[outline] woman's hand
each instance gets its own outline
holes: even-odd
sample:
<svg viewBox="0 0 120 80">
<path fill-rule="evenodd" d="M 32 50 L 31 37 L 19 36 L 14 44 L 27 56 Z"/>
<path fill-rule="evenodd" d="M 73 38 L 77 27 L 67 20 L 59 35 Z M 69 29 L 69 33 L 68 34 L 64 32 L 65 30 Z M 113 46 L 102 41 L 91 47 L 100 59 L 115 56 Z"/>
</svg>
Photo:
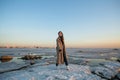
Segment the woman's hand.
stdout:
<svg viewBox="0 0 120 80">
<path fill-rule="evenodd" d="M 63 50 L 59 49 L 59 53 L 60 52 Z"/>
</svg>

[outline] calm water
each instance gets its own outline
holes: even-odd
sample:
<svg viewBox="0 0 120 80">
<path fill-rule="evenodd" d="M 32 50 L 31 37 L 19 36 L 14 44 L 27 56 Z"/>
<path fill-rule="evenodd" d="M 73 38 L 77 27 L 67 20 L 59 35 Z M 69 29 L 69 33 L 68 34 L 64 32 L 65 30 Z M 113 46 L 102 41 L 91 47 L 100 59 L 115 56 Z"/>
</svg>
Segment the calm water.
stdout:
<svg viewBox="0 0 120 80">
<path fill-rule="evenodd" d="M 85 59 L 91 64 L 102 62 L 106 62 L 104 61 L 108 60 L 106 61 L 111 60 L 117 60 L 115 59 L 120 58 L 120 49 L 116 50 L 115 50 L 111 48 L 110 49 L 102 48 L 90 49 L 92 48 L 68 48 L 67 50 L 66 48 L 68 56 L 72 59 L 74 60 L 78 60 L 78 61 L 82 59 L 84 60 Z M 9 55 L 10 55 L 14 57 L 10 62 L 15 62 L 20 63 L 18 62 L 23 62 L 23 60 L 19 59 L 17 59 L 25 55 L 29 54 L 33 54 L 33 55 L 37 54 L 38 55 L 42 55 L 43 58 L 41 59 L 48 58 L 52 58 L 53 56 L 53 59 L 56 55 L 56 50 L 53 48 L 0 48 L 0 56 Z"/>
</svg>

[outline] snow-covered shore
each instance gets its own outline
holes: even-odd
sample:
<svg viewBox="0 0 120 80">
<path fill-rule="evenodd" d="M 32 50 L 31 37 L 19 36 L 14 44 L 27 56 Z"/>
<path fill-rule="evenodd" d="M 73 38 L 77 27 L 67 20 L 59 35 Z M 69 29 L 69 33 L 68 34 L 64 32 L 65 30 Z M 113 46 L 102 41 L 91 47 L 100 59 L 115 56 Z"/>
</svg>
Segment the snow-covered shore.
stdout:
<svg viewBox="0 0 120 80">
<path fill-rule="evenodd" d="M 78 50 L 80 49 L 68 49 L 68 54 L 69 58 L 68 58 L 70 70 L 68 71 L 66 70 L 66 66 L 64 65 L 60 65 L 57 69 L 55 65 L 56 60 L 55 51 L 54 49 L 15 49 L 1 49 L 0 53 L 3 53 L 1 55 L 10 55 L 15 57 L 11 60 L 12 61 L 2 63 L 1 61 L 0 66 L 0 80 L 120 80 L 120 63 L 115 60 L 119 58 L 120 58 L 120 50 L 104 49 L 97 49 L 99 50 L 93 49 L 95 50 L 89 49 L 84 49 L 81 51 Z M 42 59 L 40 60 L 34 60 L 35 64 L 34 65 L 30 65 L 30 61 L 32 60 L 23 60 L 18 58 L 24 55 L 25 53 L 25 55 L 29 52 L 31 52 L 37 54 L 42 55 Z"/>
<path fill-rule="evenodd" d="M 0 73 L 0 80 L 118 80 L 120 79 L 120 72 L 119 74 L 120 67 L 120 63 L 116 62 L 106 62 L 108 63 L 104 63 L 100 64 L 103 66 L 90 67 L 90 66 L 79 65 L 71 64 L 69 65 L 70 69 L 69 71 L 67 70 L 66 69 L 65 65 L 60 65 L 57 69 L 55 65 L 56 64 L 42 63 L 38 63 L 34 65 L 30 65 L 20 70 L 13 71 L 2 73 Z M 14 68 L 14 67 L 19 69 L 20 67 L 17 63 L 15 67 L 15 63 L 9 63 L 12 65 L 10 65 L 6 68 L 4 69 L 3 67 L 8 65 L 9 64 L 5 64 L 1 67 L 0 65 L 0 72 L 3 68 L 3 70 L 9 69 L 9 70 Z M 115 77 L 117 76 L 117 78 L 115 79 L 113 78 Z"/>
</svg>

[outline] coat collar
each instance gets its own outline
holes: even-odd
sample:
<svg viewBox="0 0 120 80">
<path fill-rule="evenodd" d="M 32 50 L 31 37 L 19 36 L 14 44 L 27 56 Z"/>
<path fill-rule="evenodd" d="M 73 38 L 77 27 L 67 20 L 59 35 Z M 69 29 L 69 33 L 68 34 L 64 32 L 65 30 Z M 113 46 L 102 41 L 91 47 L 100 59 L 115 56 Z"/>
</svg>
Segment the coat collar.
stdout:
<svg viewBox="0 0 120 80">
<path fill-rule="evenodd" d="M 60 36 L 59 38 L 58 36 L 58 40 L 61 40 Z"/>
</svg>

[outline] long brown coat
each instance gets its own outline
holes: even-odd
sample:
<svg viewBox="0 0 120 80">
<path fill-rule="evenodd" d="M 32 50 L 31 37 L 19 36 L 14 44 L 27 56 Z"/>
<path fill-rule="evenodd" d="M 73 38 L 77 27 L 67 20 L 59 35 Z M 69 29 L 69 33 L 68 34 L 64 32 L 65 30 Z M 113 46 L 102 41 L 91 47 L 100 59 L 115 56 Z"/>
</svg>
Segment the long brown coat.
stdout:
<svg viewBox="0 0 120 80">
<path fill-rule="evenodd" d="M 56 52 L 57 50 L 57 64 L 63 64 L 64 62 L 64 57 L 63 56 L 64 52 L 67 52 L 63 50 L 65 50 L 65 49 L 64 45 L 63 45 L 61 40 L 59 36 L 56 41 L 57 43 Z M 62 51 L 59 51 L 60 50 Z M 66 53 L 65 54 L 66 56 Z"/>
</svg>

